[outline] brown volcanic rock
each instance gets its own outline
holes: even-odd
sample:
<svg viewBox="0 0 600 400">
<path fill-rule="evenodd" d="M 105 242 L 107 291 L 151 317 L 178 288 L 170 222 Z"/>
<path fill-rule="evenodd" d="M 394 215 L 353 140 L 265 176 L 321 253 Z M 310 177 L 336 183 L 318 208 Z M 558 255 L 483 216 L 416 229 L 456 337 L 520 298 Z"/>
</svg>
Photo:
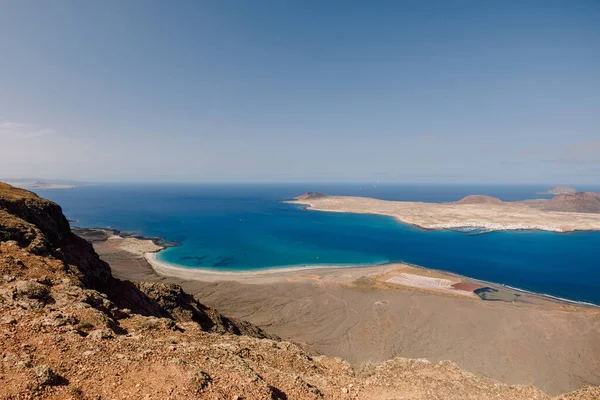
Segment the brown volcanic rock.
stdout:
<svg viewBox="0 0 600 400">
<path fill-rule="evenodd" d="M 275 340 L 280 339 L 276 336 L 268 334 L 261 329 L 247 322 L 224 316 L 212 308 L 200 303 L 192 296 L 184 292 L 180 286 L 173 284 L 167 284 L 151 282 L 133 282 L 114 279 L 114 283 L 109 291 L 110 297 L 119 308 L 129 309 L 138 314 L 171 319 L 178 322 L 188 322 L 192 321 L 198 324 L 202 330 L 209 332 L 228 333 L 239 335 L 247 335 L 260 338 L 270 338 Z"/>
<path fill-rule="evenodd" d="M 37 254 L 48 254 L 51 245 L 36 226 L 10 214 L 0 208 L 0 241 L 15 241 L 20 247 L 27 248 L 30 253 Z"/>
<path fill-rule="evenodd" d="M 469 195 L 460 200 L 457 201 L 456 204 L 502 204 L 503 202 L 499 199 L 494 197 L 482 195 Z"/>
<path fill-rule="evenodd" d="M 49 256 L 62 260 L 66 270 L 72 270 L 87 287 L 101 289 L 106 287 L 111 278 L 110 268 L 105 262 L 101 261 L 91 245 L 71 232 L 69 224 L 60 207 L 55 203 L 41 198 L 31 192 L 13 187 L 4 183 L 0 183 L 0 240 L 15 240 L 20 246 L 25 247 L 33 254 Z"/>
<path fill-rule="evenodd" d="M 55 203 L 41 198 L 31 192 L 21 189 L 15 188 L 9 185 L 0 182 L 0 209 L 37 227 L 46 237 L 53 246 L 58 247 L 70 239 L 71 233 L 68 221 L 63 214 L 61 208 Z"/>
</svg>

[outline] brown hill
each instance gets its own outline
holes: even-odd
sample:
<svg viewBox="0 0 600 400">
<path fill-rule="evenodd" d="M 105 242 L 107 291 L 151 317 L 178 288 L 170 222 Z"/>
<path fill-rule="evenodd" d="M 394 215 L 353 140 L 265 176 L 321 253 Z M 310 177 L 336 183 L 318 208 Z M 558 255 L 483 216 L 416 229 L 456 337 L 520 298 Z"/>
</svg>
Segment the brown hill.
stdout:
<svg viewBox="0 0 600 400">
<path fill-rule="evenodd" d="M 321 193 L 315 192 L 308 192 L 300 196 L 296 197 L 296 200 L 306 200 L 320 198 L 326 197 L 326 195 Z"/>
<path fill-rule="evenodd" d="M 502 204 L 502 201 L 499 199 L 494 197 L 482 195 L 469 195 L 460 200 L 457 201 L 456 204 Z"/>
<path fill-rule="evenodd" d="M 587 213 L 600 213 L 600 193 L 586 192 L 576 192 L 578 193 L 566 194 L 560 194 L 549 200 L 539 203 L 539 208 L 550 211 L 576 212 Z"/>
<path fill-rule="evenodd" d="M 340 359 L 310 356 L 298 345 L 280 340 L 247 323 L 225 317 L 195 300 L 178 286 L 158 283 L 134 283 L 114 278 L 107 264 L 100 260 L 89 243 L 73 234 L 59 206 L 30 193 L 0 183 L 0 347 L 2 354 L 0 365 L 0 398 L 11 399 L 51 398 L 56 399 L 107 399 L 111 398 L 176 399 L 204 398 L 209 399 L 373 399 L 393 398 L 432 399 L 494 398 L 499 399 L 548 399 L 544 393 L 530 386 L 509 386 L 462 371 L 452 362 L 430 363 L 426 361 L 397 358 L 357 373 Z M 597 388 L 587 388 L 569 395 L 563 399 L 593 399 L 600 394 Z"/>
</svg>

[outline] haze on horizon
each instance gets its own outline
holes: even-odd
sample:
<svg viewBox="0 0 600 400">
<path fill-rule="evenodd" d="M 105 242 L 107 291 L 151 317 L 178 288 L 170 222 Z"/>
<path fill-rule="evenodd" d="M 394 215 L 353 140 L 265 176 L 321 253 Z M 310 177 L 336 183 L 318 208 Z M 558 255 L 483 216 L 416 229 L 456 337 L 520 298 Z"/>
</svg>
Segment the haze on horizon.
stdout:
<svg viewBox="0 0 600 400">
<path fill-rule="evenodd" d="M 92 2 L 11 0 L 0 6 L 0 178 L 34 177 L 100 181 L 314 181 L 451 182 L 595 184 L 600 181 L 600 3 L 596 1 L 469 1 L 293 2 L 263 1 L 168 2 L 133 0 Z"/>
</svg>

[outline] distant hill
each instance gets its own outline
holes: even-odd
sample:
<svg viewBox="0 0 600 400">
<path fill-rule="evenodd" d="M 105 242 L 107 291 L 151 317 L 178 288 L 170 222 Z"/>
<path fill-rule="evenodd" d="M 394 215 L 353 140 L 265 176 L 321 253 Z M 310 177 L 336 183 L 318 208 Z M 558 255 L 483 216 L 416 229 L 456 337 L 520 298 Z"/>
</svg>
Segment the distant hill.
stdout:
<svg viewBox="0 0 600 400">
<path fill-rule="evenodd" d="M 455 203 L 458 204 L 502 204 L 502 200 L 499 199 L 494 197 L 482 195 L 469 195 L 460 200 Z"/>
<path fill-rule="evenodd" d="M 308 192 L 300 196 L 296 197 L 296 200 L 306 200 L 320 198 L 326 197 L 326 195 L 322 193 L 316 192 Z"/>
<path fill-rule="evenodd" d="M 590 213 L 600 213 L 600 193 L 588 192 L 575 192 L 577 193 L 564 194 L 560 194 L 555 197 L 554 198 L 544 202 L 540 208 L 550 211 L 577 212 Z"/>
<path fill-rule="evenodd" d="M 69 189 L 73 188 L 77 186 L 81 186 L 81 182 L 66 180 L 54 180 L 32 179 L 22 179 L 10 179 L 2 180 L 15 187 L 34 190 L 35 189 Z"/>
<path fill-rule="evenodd" d="M 555 186 L 551 188 L 546 192 L 542 192 L 538 194 L 551 194 L 555 195 L 564 194 L 570 194 L 575 193 L 578 191 L 577 190 L 571 187 L 567 186 Z"/>
</svg>

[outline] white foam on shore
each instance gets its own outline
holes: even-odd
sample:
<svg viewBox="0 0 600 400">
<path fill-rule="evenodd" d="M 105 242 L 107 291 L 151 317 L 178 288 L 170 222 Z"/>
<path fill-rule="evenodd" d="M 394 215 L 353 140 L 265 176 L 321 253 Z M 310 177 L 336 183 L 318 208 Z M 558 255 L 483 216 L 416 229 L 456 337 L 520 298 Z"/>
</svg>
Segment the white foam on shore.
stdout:
<svg viewBox="0 0 600 400">
<path fill-rule="evenodd" d="M 220 276 L 232 278 L 258 277 L 312 270 L 325 269 L 348 268 L 373 267 L 386 265 L 388 263 L 378 264 L 354 264 L 350 265 L 340 264 L 321 264 L 293 266 L 286 266 L 270 268 L 263 268 L 259 270 L 251 271 L 225 271 L 203 268 L 197 268 L 185 267 L 163 261 L 159 261 L 157 258 L 158 253 L 145 253 L 144 257 L 156 272 L 161 275 L 170 276 L 187 279 L 202 279 L 202 276 L 210 276 L 214 278 Z"/>
</svg>

